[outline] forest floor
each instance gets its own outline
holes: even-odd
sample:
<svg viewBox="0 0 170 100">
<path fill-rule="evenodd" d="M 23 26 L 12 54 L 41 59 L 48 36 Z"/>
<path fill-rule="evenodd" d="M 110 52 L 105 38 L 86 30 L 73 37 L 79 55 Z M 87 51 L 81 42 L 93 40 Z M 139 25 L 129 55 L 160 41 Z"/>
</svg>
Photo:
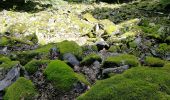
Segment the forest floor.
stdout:
<svg viewBox="0 0 170 100">
<path fill-rule="evenodd" d="M 25 5 L 18 7 L 17 5 L 12 7 L 0 6 L 0 81 L 0 97 L 5 99 L 18 98 L 26 98 L 26 95 L 32 94 L 34 100 L 51 100 L 55 99 L 64 100 L 74 100 L 79 96 L 79 100 L 96 99 L 106 99 L 112 98 L 113 94 L 110 95 L 102 94 L 110 87 L 102 84 L 109 84 L 109 80 L 116 79 L 118 73 L 119 74 L 124 75 L 124 71 L 128 69 L 135 75 L 132 67 L 147 66 L 155 67 L 157 68 L 170 65 L 170 11 L 167 7 L 163 8 L 158 2 L 148 2 L 147 0 L 142 2 L 132 2 L 117 4 L 110 4 L 102 2 L 90 4 L 82 3 L 69 3 L 65 1 L 60 1 L 53 5 L 46 5 L 36 4 L 29 2 Z M 56 73 L 50 72 L 55 75 L 59 75 L 62 78 L 70 79 L 72 72 L 78 81 L 74 82 L 71 89 L 66 89 L 70 85 L 66 83 L 72 81 L 68 80 L 63 80 L 49 73 L 50 64 L 55 63 L 55 58 L 63 61 L 69 65 L 71 69 L 65 69 L 55 68 L 50 70 L 68 70 L 70 76 L 65 76 L 65 72 L 61 73 L 56 71 Z M 37 94 L 32 91 L 19 91 L 16 89 L 24 87 L 16 86 L 17 82 L 20 84 L 18 80 L 26 81 L 20 78 L 21 76 L 31 80 L 35 86 L 35 88 L 38 92 Z M 170 91 L 170 86 L 163 82 L 168 82 L 166 78 L 162 78 L 163 83 L 149 82 L 157 85 L 160 84 L 166 85 L 167 91 L 161 91 L 160 99 L 165 98 L 170 98 L 168 88 Z M 109 79 L 102 83 L 98 82 L 96 86 L 96 81 L 105 79 Z M 167 71 L 161 69 L 160 74 L 164 75 Z M 68 86 L 61 86 L 55 84 L 63 84 Z M 13 90 L 17 90 L 16 94 L 11 92 Z M 80 95 L 86 91 L 89 90 L 88 92 L 81 96 Z M 155 78 L 155 76 L 148 76 L 148 78 Z M 126 89 L 126 87 L 120 87 L 121 90 Z M 147 70 L 139 68 L 138 71 Z M 68 66 L 61 63 L 62 67 Z M 93 94 L 96 90 L 99 94 Z M 125 74 L 129 75 L 127 70 Z M 144 95 L 140 93 L 136 95 Z M 141 83 L 134 83 L 138 85 Z M 102 90 L 104 86 L 106 89 Z M 4 89 L 9 86 L 10 88 Z M 31 88 L 33 86 L 29 84 Z M 99 89 L 95 90 L 95 89 L 99 87 Z M 116 97 L 122 97 L 118 95 Z"/>
</svg>

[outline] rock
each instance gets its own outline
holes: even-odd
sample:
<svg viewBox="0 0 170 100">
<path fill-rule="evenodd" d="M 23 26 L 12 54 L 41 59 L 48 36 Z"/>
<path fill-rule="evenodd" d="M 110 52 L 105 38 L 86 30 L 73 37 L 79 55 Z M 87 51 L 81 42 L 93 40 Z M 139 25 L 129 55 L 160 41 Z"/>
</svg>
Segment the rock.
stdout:
<svg viewBox="0 0 170 100">
<path fill-rule="evenodd" d="M 74 85 L 75 89 L 74 87 L 74 92 L 78 93 L 82 93 L 88 89 L 87 85 L 83 84 L 85 83 L 78 82 L 75 84 Z"/>
<path fill-rule="evenodd" d="M 10 85 L 18 79 L 20 75 L 20 66 L 18 65 L 15 66 L 17 67 L 13 67 L 7 74 L 4 79 L 0 81 L 0 91 L 4 90 L 4 89 Z"/>
<path fill-rule="evenodd" d="M 98 51 L 105 49 L 103 48 L 108 49 L 109 47 L 109 45 L 102 39 L 98 41 L 95 42 L 97 43 L 95 43 L 98 48 Z"/>
<path fill-rule="evenodd" d="M 70 65 L 74 67 L 75 66 L 79 66 L 80 63 L 74 55 L 70 53 L 67 53 L 63 55 L 63 60 L 67 61 Z"/>
<path fill-rule="evenodd" d="M 97 79 L 99 76 L 98 75 L 100 72 L 100 62 L 99 61 L 95 61 L 91 66 L 85 66 L 83 67 L 82 72 L 86 74 L 84 75 L 87 75 L 91 83 L 94 83 Z"/>
<path fill-rule="evenodd" d="M 129 66 L 127 65 L 123 65 L 125 66 L 122 66 L 114 68 L 107 68 L 102 71 L 102 75 L 104 75 L 104 76 L 109 74 L 110 73 L 114 73 L 119 74 L 123 72 L 128 69 L 129 69 Z"/>
<path fill-rule="evenodd" d="M 50 49 L 50 57 L 52 60 L 56 59 L 59 55 L 60 54 L 57 48 L 55 47 L 54 47 Z"/>
<path fill-rule="evenodd" d="M 8 53 L 7 47 L 5 47 L 1 50 L 0 48 L 0 54 L 5 55 L 9 54 Z"/>
</svg>

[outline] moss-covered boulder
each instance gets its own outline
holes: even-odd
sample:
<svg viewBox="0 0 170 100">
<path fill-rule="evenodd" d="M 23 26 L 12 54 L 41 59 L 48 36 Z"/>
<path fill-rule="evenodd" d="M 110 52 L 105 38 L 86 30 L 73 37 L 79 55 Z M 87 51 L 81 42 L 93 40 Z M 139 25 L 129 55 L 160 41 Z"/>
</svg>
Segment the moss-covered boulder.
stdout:
<svg viewBox="0 0 170 100">
<path fill-rule="evenodd" d="M 159 43 L 158 49 L 157 47 L 156 52 L 160 57 L 165 58 L 166 58 L 166 56 L 169 52 L 170 54 L 170 45 L 169 45 L 166 43 L 161 43 L 160 45 Z"/>
<path fill-rule="evenodd" d="M 0 68 L 2 68 L 9 69 L 20 63 L 19 61 L 10 61 L 12 60 L 7 57 L 2 56 L 1 58 L 0 56 Z"/>
<path fill-rule="evenodd" d="M 126 54 L 122 54 L 117 56 L 111 57 L 106 58 L 106 59 L 103 64 L 104 69 L 105 68 L 116 67 L 123 65 L 129 65 L 130 67 L 134 67 L 139 66 L 139 62 L 137 58 L 138 57 L 136 57 L 133 55 Z"/>
<path fill-rule="evenodd" d="M 26 70 L 29 74 L 33 74 L 37 71 L 39 67 L 43 66 L 47 66 L 47 64 L 51 61 L 49 60 L 36 60 L 34 59 L 29 62 L 24 66 Z"/>
<path fill-rule="evenodd" d="M 95 53 L 92 53 L 90 54 L 86 56 L 85 56 L 81 62 L 82 65 L 89 65 L 93 63 L 94 61 L 98 61 L 101 62 L 102 60 L 100 56 L 101 55 L 99 55 Z"/>
<path fill-rule="evenodd" d="M 0 37 L 0 46 L 4 46 L 8 45 L 9 40 L 5 37 Z"/>
<path fill-rule="evenodd" d="M 147 56 L 145 59 L 145 63 L 147 66 L 156 67 L 163 67 L 165 63 L 165 61 L 160 59 L 161 58 L 151 57 Z"/>
<path fill-rule="evenodd" d="M 81 47 L 75 42 L 74 41 L 70 41 L 64 40 L 66 41 L 63 41 L 57 44 L 57 46 L 61 54 L 62 57 L 65 53 L 71 53 L 77 57 L 80 58 L 82 57 L 83 51 Z"/>
<path fill-rule="evenodd" d="M 120 52 L 121 51 L 119 46 L 117 45 L 113 45 L 107 50 L 110 52 Z"/>
<path fill-rule="evenodd" d="M 70 90 L 74 88 L 74 84 L 75 84 L 80 81 L 82 82 L 84 81 L 81 81 L 82 77 L 76 77 L 80 75 L 74 73 L 74 71 L 70 68 L 72 67 L 68 66 L 65 62 L 59 60 L 55 60 L 55 61 L 50 62 L 44 72 L 45 75 L 47 79 L 48 80 L 52 83 L 55 88 L 61 91 L 65 92 Z M 78 79 L 81 78 L 80 80 Z"/>
<path fill-rule="evenodd" d="M 93 17 L 94 16 L 89 13 L 87 13 L 83 15 L 83 19 L 84 19 L 90 22 L 91 23 L 97 23 L 99 21 Z"/>
<path fill-rule="evenodd" d="M 47 59 L 47 61 L 50 57 L 49 56 L 49 52 L 51 48 L 56 47 L 56 44 L 50 44 L 42 46 L 41 46 L 38 48 L 34 50 L 24 51 L 20 52 L 22 51 L 18 52 L 13 52 L 11 56 L 9 57 L 14 60 L 20 61 L 22 65 L 24 65 L 30 61 L 35 58 L 38 59 Z"/>
<path fill-rule="evenodd" d="M 27 79 L 23 78 L 25 77 L 19 77 L 21 78 L 17 79 L 17 81 L 7 88 L 6 92 L 5 93 L 4 100 L 23 100 L 21 99 L 26 100 L 24 99 L 29 100 L 33 99 L 33 98 L 37 93 L 35 87 L 31 81 Z"/>
<path fill-rule="evenodd" d="M 115 75 L 112 77 L 105 80 L 99 81 L 88 91 L 76 99 L 79 100 L 122 100 L 155 100 L 170 99 L 170 94 L 169 96 L 170 91 L 170 87 L 169 83 L 170 79 L 169 77 L 170 73 L 164 70 L 156 68 L 142 67 L 136 67 L 128 70 L 124 73 L 120 75 Z"/>
<path fill-rule="evenodd" d="M 98 23 L 102 25 L 105 32 L 105 34 L 110 35 L 114 34 L 119 32 L 119 29 L 114 23 L 107 19 L 103 19 L 105 20 L 102 20 Z"/>
<path fill-rule="evenodd" d="M 8 32 L 11 34 L 19 33 L 20 34 L 24 33 L 27 29 L 27 28 L 26 24 L 22 23 L 16 23 L 12 25 L 8 28 Z"/>
</svg>

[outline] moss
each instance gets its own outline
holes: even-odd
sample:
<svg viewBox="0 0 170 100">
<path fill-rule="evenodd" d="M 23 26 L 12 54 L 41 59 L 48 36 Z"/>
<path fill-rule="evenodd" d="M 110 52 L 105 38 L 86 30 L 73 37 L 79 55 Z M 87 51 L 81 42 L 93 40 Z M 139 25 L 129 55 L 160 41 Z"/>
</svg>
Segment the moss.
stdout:
<svg viewBox="0 0 170 100">
<path fill-rule="evenodd" d="M 163 44 L 159 44 L 158 49 L 157 47 L 156 52 L 162 56 L 165 56 L 167 54 L 165 53 L 170 53 L 170 45 L 165 44 L 167 43 L 161 43 Z"/>
<path fill-rule="evenodd" d="M 114 32 L 118 30 L 117 29 L 116 25 L 111 25 L 107 27 L 106 28 L 105 30 L 106 34 L 110 35 Z"/>
<path fill-rule="evenodd" d="M 26 70 L 29 74 L 33 74 L 37 71 L 40 66 L 48 65 L 47 64 L 51 61 L 49 60 L 36 60 L 34 59 L 29 62 L 24 66 Z"/>
<path fill-rule="evenodd" d="M 165 61 L 160 59 L 161 58 L 151 57 L 147 56 L 145 60 L 145 64 L 148 66 L 157 67 L 163 67 L 165 63 Z"/>
<path fill-rule="evenodd" d="M 82 54 L 83 54 L 83 50 L 82 49 L 77 43 L 73 41 L 69 41 L 65 40 L 65 41 L 58 43 L 57 46 L 61 54 L 62 55 L 66 53 L 71 53 L 76 56 L 76 57 L 81 58 Z"/>
<path fill-rule="evenodd" d="M 127 32 L 121 35 L 120 37 L 122 38 L 135 37 L 137 34 L 137 32 L 136 32 L 131 31 Z"/>
<path fill-rule="evenodd" d="M 165 41 L 168 43 L 170 43 L 170 36 L 166 37 Z"/>
<path fill-rule="evenodd" d="M 9 41 L 6 37 L 0 37 L 0 46 L 4 46 L 8 45 Z"/>
<path fill-rule="evenodd" d="M 60 90 L 63 91 L 68 91 L 72 89 L 73 88 L 73 84 L 77 82 L 78 82 L 77 76 L 76 78 L 74 71 L 70 68 L 72 67 L 68 66 L 65 62 L 59 60 L 55 60 L 55 61 L 50 62 L 44 72 L 44 73 L 46 76 L 47 80 L 48 80 L 53 84 L 55 88 Z"/>
<path fill-rule="evenodd" d="M 98 50 L 98 49 L 96 45 L 83 45 L 82 48 L 83 52 L 91 51 L 94 52 L 92 51 L 97 52 Z"/>
<path fill-rule="evenodd" d="M 135 67 L 139 65 L 139 61 L 138 61 L 137 57 L 136 57 L 132 55 L 126 54 L 122 54 L 117 56 L 111 57 L 109 57 L 104 61 L 103 66 L 105 68 L 114 67 L 124 65 L 129 65 L 131 67 Z"/>
<path fill-rule="evenodd" d="M 19 77 L 21 78 L 17 79 L 17 81 L 7 88 L 7 90 L 4 97 L 4 100 L 17 100 L 24 99 L 29 100 L 34 97 L 37 93 L 35 89 L 35 87 L 31 81 L 24 78 L 25 77 Z"/>
<path fill-rule="evenodd" d="M 107 50 L 110 52 L 119 52 L 120 51 L 120 47 L 118 46 L 113 45 Z"/>
<path fill-rule="evenodd" d="M 133 40 L 132 42 L 129 42 L 129 47 L 132 48 L 136 48 L 137 46 L 137 42 L 136 44 Z"/>
<path fill-rule="evenodd" d="M 16 33 L 20 33 L 21 34 L 25 32 L 27 28 L 27 26 L 23 23 L 16 23 L 12 25 L 11 25 L 8 30 L 8 32 L 12 34 Z"/>
<path fill-rule="evenodd" d="M 170 62 L 168 63 L 167 63 L 163 66 L 163 70 L 164 69 L 169 72 L 170 72 Z"/>
<path fill-rule="evenodd" d="M 86 84 L 87 85 L 91 86 L 91 84 L 86 80 L 85 75 L 81 74 L 79 74 L 75 73 L 75 75 L 78 79 L 79 81 Z"/>
<path fill-rule="evenodd" d="M 17 65 L 18 64 L 20 63 L 17 61 L 12 61 L 7 57 L 3 57 L 3 55 L 0 59 L 0 68 L 10 69 L 11 68 Z"/>
<path fill-rule="evenodd" d="M 96 53 L 92 53 L 90 54 L 86 56 L 85 56 L 81 62 L 81 64 L 85 65 L 89 65 L 93 63 L 94 61 L 98 61 L 101 62 L 102 61 L 101 57 L 97 54 Z"/>
<path fill-rule="evenodd" d="M 11 58 L 11 59 L 20 61 L 22 65 L 24 65 L 30 61 L 35 58 L 42 59 L 49 59 L 49 52 L 52 47 L 56 47 L 56 44 L 49 44 L 47 45 L 41 46 L 38 48 L 34 50 L 25 51 L 19 52 L 13 52 L 13 56 L 12 54 L 10 58 Z"/>
<path fill-rule="evenodd" d="M 87 13 L 83 15 L 83 18 L 88 21 L 92 23 L 97 23 L 99 21 L 93 17 L 90 13 Z"/>
<path fill-rule="evenodd" d="M 104 99 L 111 100 L 155 100 L 170 99 L 169 92 L 170 94 L 170 84 L 169 86 L 170 79 L 169 77 L 170 73 L 169 73 L 164 70 L 154 68 L 144 67 L 136 67 L 128 70 L 124 73 L 120 75 L 115 75 L 105 80 L 99 81 L 88 91 L 76 99 L 79 100 L 106 100 Z"/>
</svg>

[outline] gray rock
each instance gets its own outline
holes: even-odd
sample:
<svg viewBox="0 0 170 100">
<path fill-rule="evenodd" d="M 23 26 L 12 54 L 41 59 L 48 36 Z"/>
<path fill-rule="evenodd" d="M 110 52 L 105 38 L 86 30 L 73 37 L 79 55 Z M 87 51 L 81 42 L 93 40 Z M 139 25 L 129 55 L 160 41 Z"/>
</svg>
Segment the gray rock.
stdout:
<svg viewBox="0 0 170 100">
<path fill-rule="evenodd" d="M 114 73 L 118 74 L 122 73 L 126 70 L 130 68 L 129 67 L 128 65 L 123 65 L 125 66 L 122 66 L 114 68 L 107 68 L 102 71 L 102 75 L 108 75 L 110 73 Z"/>
<path fill-rule="evenodd" d="M 80 64 L 80 63 L 74 55 L 70 53 L 67 53 L 63 55 L 63 60 L 67 61 L 70 65 L 74 67 L 75 66 L 79 66 Z"/>
<path fill-rule="evenodd" d="M 20 75 L 20 65 L 16 65 L 18 66 L 12 68 L 7 74 L 4 79 L 0 81 L 0 91 L 4 90 L 4 89 L 10 85 L 18 79 Z"/>
<path fill-rule="evenodd" d="M 54 47 L 50 49 L 50 59 L 54 60 L 55 59 L 59 56 L 60 53 L 59 52 L 57 48 L 55 47 Z"/>
</svg>

